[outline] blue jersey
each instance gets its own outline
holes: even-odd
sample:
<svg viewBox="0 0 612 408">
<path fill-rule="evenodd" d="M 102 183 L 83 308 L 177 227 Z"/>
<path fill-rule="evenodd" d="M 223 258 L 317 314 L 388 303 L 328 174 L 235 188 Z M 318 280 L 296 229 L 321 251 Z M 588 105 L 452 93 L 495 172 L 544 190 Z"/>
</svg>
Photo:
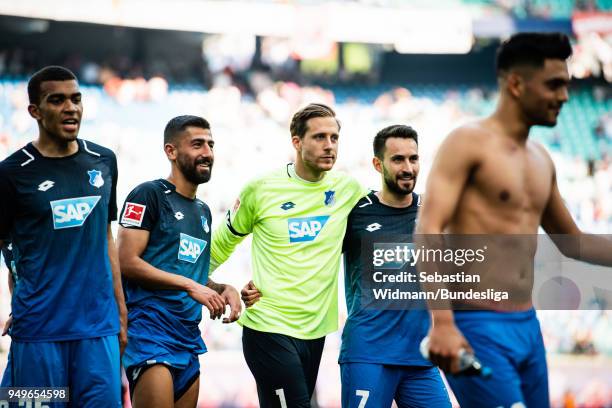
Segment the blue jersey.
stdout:
<svg viewBox="0 0 612 408">
<path fill-rule="evenodd" d="M 119 332 L 118 311 L 114 295 L 111 269 L 108 256 L 107 237 L 107 225 L 116 218 L 116 193 L 117 167 L 114 152 L 85 140 L 78 140 L 78 152 L 67 157 L 51 158 L 42 156 L 31 143 L 7 158 L 0 165 L 0 240 L 11 240 L 15 283 L 12 300 L 13 323 L 11 333 L 13 339 L 21 342 L 74 340 L 113 335 Z"/>
<path fill-rule="evenodd" d="M 12 244 L 9 242 L 4 242 L 0 250 L 5 264 L 10 273 L 13 274 L 13 281 L 16 278 L 13 272 L 15 268 L 12 252 Z"/>
<path fill-rule="evenodd" d="M 207 284 L 210 260 L 210 239 L 211 213 L 209 207 L 199 199 L 191 199 L 177 193 L 173 184 L 166 180 L 160 179 L 154 181 L 146 182 L 136 187 L 128 196 L 121 214 L 120 223 L 125 228 L 143 229 L 150 232 L 149 241 L 141 257 L 146 262 L 163 271 L 184 276 L 204 285 Z M 130 322 L 128 333 L 130 340 L 124 359 L 125 365 L 139 364 L 138 357 L 147 353 L 142 346 L 145 341 L 169 346 L 173 350 L 189 350 L 200 354 L 206 351 L 198 326 L 202 317 L 202 306 L 188 295 L 185 291 L 173 290 L 151 290 L 143 287 L 134 281 L 124 280 L 124 287 Z"/>
<path fill-rule="evenodd" d="M 428 310 L 377 310 L 373 308 L 367 308 L 362 305 L 362 280 L 368 268 L 364 268 L 362 254 L 364 243 L 373 242 L 379 237 L 381 242 L 387 242 L 390 236 L 406 236 L 413 233 L 420 197 L 413 192 L 413 202 L 409 207 L 395 208 L 382 204 L 373 192 L 359 201 L 349 215 L 344 242 L 345 294 L 349 314 L 343 332 L 339 363 L 369 363 L 414 366 L 431 366 L 430 362 L 424 359 L 419 352 L 419 344 L 427 334 L 430 323 Z"/>
</svg>

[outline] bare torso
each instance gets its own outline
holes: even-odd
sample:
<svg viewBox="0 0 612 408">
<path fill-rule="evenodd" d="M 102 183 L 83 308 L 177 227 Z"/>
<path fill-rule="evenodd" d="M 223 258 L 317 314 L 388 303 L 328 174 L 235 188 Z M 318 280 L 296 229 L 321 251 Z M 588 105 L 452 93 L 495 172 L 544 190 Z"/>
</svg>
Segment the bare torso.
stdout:
<svg viewBox="0 0 612 408">
<path fill-rule="evenodd" d="M 474 269 L 481 277 L 480 290 L 491 288 L 508 291 L 510 299 L 508 304 L 487 303 L 482 306 L 506 309 L 525 309 L 531 307 L 531 292 L 533 284 L 533 262 L 537 244 L 536 235 L 545 209 L 551 194 L 554 177 L 554 167 L 546 152 L 532 140 L 518 141 L 505 134 L 503 127 L 492 119 L 486 119 L 469 126 L 474 136 L 474 149 L 477 158 L 476 163 L 471 169 L 455 211 L 446 227 L 449 234 L 479 234 L 487 246 L 486 261 Z"/>
</svg>

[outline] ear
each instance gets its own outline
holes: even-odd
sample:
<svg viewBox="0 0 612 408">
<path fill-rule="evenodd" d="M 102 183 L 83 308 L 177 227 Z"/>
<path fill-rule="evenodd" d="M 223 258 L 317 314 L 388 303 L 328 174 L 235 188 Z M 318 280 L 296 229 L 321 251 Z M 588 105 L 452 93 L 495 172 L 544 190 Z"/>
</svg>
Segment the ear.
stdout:
<svg viewBox="0 0 612 408">
<path fill-rule="evenodd" d="M 294 148 L 297 152 L 300 152 L 302 147 L 302 138 L 296 135 L 292 135 L 291 137 L 291 141 Z"/>
<path fill-rule="evenodd" d="M 41 114 L 38 106 L 34 104 L 29 104 L 28 107 L 28 111 L 31 117 L 38 121 L 42 119 L 42 115 Z"/>
<path fill-rule="evenodd" d="M 525 86 L 525 81 L 523 77 L 518 73 L 514 71 L 514 72 L 509 73 L 506 79 L 506 86 L 509 94 L 516 98 L 517 98 L 523 94 Z"/>
<path fill-rule="evenodd" d="M 177 159 L 177 151 L 176 147 L 172 144 L 167 142 L 164 146 L 164 151 L 168 159 L 168 160 L 173 161 Z"/>
<path fill-rule="evenodd" d="M 382 167 L 382 163 L 380 159 L 378 157 L 374 156 L 372 160 L 372 163 L 376 171 L 380 173 L 381 175 L 383 172 Z"/>
</svg>

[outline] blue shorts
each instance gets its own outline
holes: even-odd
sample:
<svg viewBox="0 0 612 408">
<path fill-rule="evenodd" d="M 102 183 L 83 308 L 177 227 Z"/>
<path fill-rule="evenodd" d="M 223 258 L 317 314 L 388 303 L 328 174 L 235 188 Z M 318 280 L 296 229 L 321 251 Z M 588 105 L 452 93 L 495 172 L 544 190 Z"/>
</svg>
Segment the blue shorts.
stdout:
<svg viewBox="0 0 612 408">
<path fill-rule="evenodd" d="M 517 408 L 526 406 L 530 408 L 549 407 L 548 378 L 545 351 L 539 323 L 536 317 L 535 310 L 521 312 L 465 311 L 455 312 L 455 322 L 474 350 L 476 357 L 492 370 L 492 376 L 486 379 L 475 376 L 447 376 L 448 381 L 462 408 L 479 407 L 485 408 L 490 407 Z"/>
<path fill-rule="evenodd" d="M 394 399 L 399 408 L 410 407 L 439 407 L 450 408 L 451 405 L 448 394 L 437 367 L 419 367 L 365 363 L 341 363 L 342 398 L 342 408 L 386 408 L 391 406 Z"/>
<path fill-rule="evenodd" d="M 120 357 L 118 337 L 114 335 L 103 337 L 69 341 L 47 342 L 26 342 L 12 341 L 6 368 L 1 385 L 3 387 L 69 387 L 70 407 L 121 407 L 121 378 Z M 67 407 L 68 403 L 45 403 L 50 407 Z"/>
<path fill-rule="evenodd" d="M 200 367 L 198 355 L 194 354 L 186 365 L 180 367 L 176 367 L 167 362 L 154 359 L 149 360 L 139 365 L 127 367 L 126 372 L 130 388 L 130 396 L 133 396 L 133 391 L 138 381 L 147 369 L 159 364 L 166 366 L 169 370 L 173 378 L 174 396 L 174 401 L 178 401 L 200 376 Z"/>
</svg>

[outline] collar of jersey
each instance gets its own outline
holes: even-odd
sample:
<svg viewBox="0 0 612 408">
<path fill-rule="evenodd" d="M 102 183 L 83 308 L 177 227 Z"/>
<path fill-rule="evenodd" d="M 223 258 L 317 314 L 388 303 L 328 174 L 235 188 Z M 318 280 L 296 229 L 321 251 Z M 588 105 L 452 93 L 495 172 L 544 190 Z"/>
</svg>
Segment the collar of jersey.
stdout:
<svg viewBox="0 0 612 408">
<path fill-rule="evenodd" d="M 411 194 L 413 199 L 412 202 L 409 206 L 403 207 L 396 207 L 390 206 L 380 201 L 379 197 L 375 194 L 378 191 L 372 190 L 371 191 L 368 195 L 373 202 L 375 202 L 384 207 L 390 209 L 394 211 L 404 211 L 409 210 L 417 206 L 418 204 L 418 198 L 419 200 L 418 194 L 413 191 Z"/>
<path fill-rule="evenodd" d="M 157 181 L 166 189 L 171 191 L 174 195 L 190 202 L 193 202 L 197 200 L 197 197 L 193 199 L 192 199 L 188 197 L 184 196 L 176 191 L 176 186 L 172 183 L 166 179 L 158 179 Z"/>
<path fill-rule="evenodd" d="M 52 160 L 61 160 L 70 159 L 76 156 L 80 153 L 82 149 L 81 142 L 79 139 L 76 139 L 78 147 L 76 152 L 67 156 L 53 157 L 44 156 L 34 145 L 32 141 L 25 146 L 25 150 L 34 155 L 36 158 Z"/>
<path fill-rule="evenodd" d="M 309 181 L 302 178 L 296 173 L 295 169 L 295 165 L 294 163 L 290 163 L 288 164 L 287 165 L 287 172 L 290 178 L 307 185 L 318 185 L 323 181 L 325 180 L 325 175 L 321 180 L 317 181 Z"/>
</svg>

